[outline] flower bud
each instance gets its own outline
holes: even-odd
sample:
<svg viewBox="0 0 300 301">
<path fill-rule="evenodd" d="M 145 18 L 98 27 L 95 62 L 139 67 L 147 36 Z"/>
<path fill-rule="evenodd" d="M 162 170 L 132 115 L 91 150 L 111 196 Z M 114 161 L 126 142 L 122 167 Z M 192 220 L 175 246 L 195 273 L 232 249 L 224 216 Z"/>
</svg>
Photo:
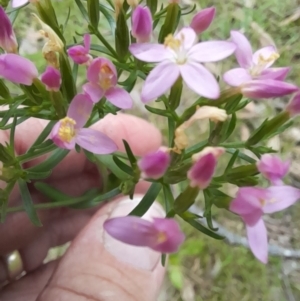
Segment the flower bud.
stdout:
<svg viewBox="0 0 300 301">
<path fill-rule="evenodd" d="M 194 29 L 197 34 L 199 34 L 206 30 L 209 27 L 213 20 L 215 16 L 215 11 L 216 11 L 215 7 L 211 7 L 204 9 L 197 13 L 193 18 L 191 22 L 190 27 Z"/>
<path fill-rule="evenodd" d="M 204 189 L 208 187 L 212 179 L 215 169 L 217 163 L 217 159 L 220 155 L 224 153 L 224 149 L 217 147 L 219 148 L 208 147 L 198 154 L 194 155 L 193 161 L 194 160 L 196 161 L 188 172 L 187 176 L 190 181 L 190 187 L 197 187 L 200 189 Z"/>
<path fill-rule="evenodd" d="M 283 161 L 278 157 L 274 155 L 268 154 L 264 154 L 266 155 L 262 155 L 260 160 L 257 164 L 257 166 L 258 170 L 262 173 L 264 177 L 271 181 L 273 185 L 283 185 L 282 178 L 288 173 L 290 165 L 290 161 Z"/>
<path fill-rule="evenodd" d="M 10 21 L 3 8 L 0 5 L 0 47 L 5 51 L 9 53 L 16 53 L 17 51 L 18 44 Z"/>
<path fill-rule="evenodd" d="M 137 6 L 134 10 L 132 14 L 132 36 L 135 37 L 138 43 L 149 42 L 151 37 L 152 31 L 152 18 L 151 13 L 148 7 Z"/>
<path fill-rule="evenodd" d="M 14 83 L 26 85 L 31 86 L 34 79 L 38 77 L 38 72 L 33 62 L 27 59 L 15 54 L 2 54 L 0 57 L 0 76 Z"/>
<path fill-rule="evenodd" d="M 158 179 L 164 175 L 170 163 L 170 156 L 167 152 L 162 150 L 158 150 L 158 151 L 154 153 L 150 153 L 141 158 L 138 162 L 138 166 L 140 169 L 142 178 L 147 178 Z"/>
<path fill-rule="evenodd" d="M 291 116 L 299 115 L 300 113 L 300 92 L 298 92 L 290 101 L 286 108 L 286 110 L 289 114 Z"/>
<path fill-rule="evenodd" d="M 41 76 L 41 80 L 45 85 L 47 90 L 50 91 L 59 91 L 61 83 L 61 75 L 59 70 L 51 66 L 48 66 L 46 70 Z"/>
<path fill-rule="evenodd" d="M 89 56 L 90 46 L 90 36 L 89 34 L 85 34 L 84 37 L 84 46 L 80 45 L 72 46 L 74 47 L 69 48 L 67 52 L 71 59 L 77 64 L 84 64 L 88 62 L 93 59 L 92 58 L 90 54 Z"/>
<path fill-rule="evenodd" d="M 124 216 L 122 217 L 117 217 L 106 220 L 104 224 L 104 228 L 107 232 L 110 235 L 116 239 L 130 245 L 148 247 L 159 252 L 166 253 L 171 253 L 176 252 L 184 240 L 185 238 L 178 224 L 174 219 L 162 218 L 154 218 L 152 222 L 135 216 Z"/>
</svg>

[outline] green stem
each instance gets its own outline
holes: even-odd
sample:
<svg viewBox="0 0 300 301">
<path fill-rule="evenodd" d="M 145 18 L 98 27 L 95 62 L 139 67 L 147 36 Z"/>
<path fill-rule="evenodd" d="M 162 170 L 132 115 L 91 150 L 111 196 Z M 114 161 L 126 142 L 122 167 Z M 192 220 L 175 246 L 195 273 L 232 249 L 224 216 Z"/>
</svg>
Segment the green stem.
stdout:
<svg viewBox="0 0 300 301">
<path fill-rule="evenodd" d="M 38 150 L 33 153 L 27 153 L 18 157 L 18 159 L 20 163 L 24 163 L 30 161 L 35 158 L 50 152 L 56 149 L 57 147 L 57 146 L 53 144 L 40 150 Z"/>
<path fill-rule="evenodd" d="M 107 49 L 109 50 L 113 57 L 117 59 L 118 57 L 117 53 L 116 52 L 113 47 L 109 44 L 99 31 L 98 29 L 93 28 L 94 32 L 94 33 Z"/>
</svg>

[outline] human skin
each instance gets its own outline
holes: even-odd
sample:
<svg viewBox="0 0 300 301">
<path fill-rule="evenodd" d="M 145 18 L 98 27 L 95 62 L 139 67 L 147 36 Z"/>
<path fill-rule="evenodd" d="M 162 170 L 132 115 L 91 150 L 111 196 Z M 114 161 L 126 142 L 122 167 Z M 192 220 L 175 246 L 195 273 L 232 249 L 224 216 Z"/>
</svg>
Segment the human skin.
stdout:
<svg viewBox="0 0 300 301">
<path fill-rule="evenodd" d="M 86 210 L 76 210 L 63 208 L 39 211 L 39 216 L 44 227 L 37 227 L 33 226 L 24 212 L 9 214 L 6 219 L 5 223 L 0 225 L 0 256 L 4 256 L 15 250 L 19 250 L 27 274 L 19 280 L 12 282 L 0 291 L 0 300 L 29 301 L 42 301 L 65 300 L 80 301 L 86 300 L 101 301 L 122 300 L 151 301 L 156 299 L 164 274 L 164 268 L 160 265 L 159 254 L 148 249 L 133 247 L 114 241 L 105 234 L 102 227 L 104 220 L 110 216 L 125 215 L 130 211 L 137 201 L 133 201 L 117 199 L 100 207 Z M 142 155 L 155 150 L 161 145 L 161 136 L 157 129 L 143 120 L 133 116 L 120 114 L 116 116 L 109 115 L 93 126 L 113 139 L 122 151 L 122 139 L 127 140 L 136 155 Z M 87 161 L 84 155 L 72 151 L 55 169 L 47 181 L 52 186 L 72 196 L 77 196 L 94 187 L 98 187 L 101 179 L 93 165 Z M 17 127 L 15 138 L 15 150 L 17 154 L 22 154 L 29 148 L 46 124 L 42 120 L 31 119 Z M 42 264 L 49 248 L 61 245 L 72 240 L 68 250 L 62 258 L 47 264 Z M 29 188 L 34 202 L 39 203 L 46 201 L 44 197 L 30 184 Z M 15 188 L 9 201 L 9 206 L 17 206 L 21 203 L 19 191 Z M 156 204 L 147 213 L 152 216 L 163 217 L 163 210 Z M 7 277 L 4 261 L 0 259 L 0 282 L 4 281 Z M 146 183 L 140 183 L 136 190 L 138 194 L 144 194 L 148 186 Z M 8 140 L 8 132 L 0 131 L 0 142 L 3 143 Z M 41 158 L 27 164 L 37 164 Z"/>
</svg>

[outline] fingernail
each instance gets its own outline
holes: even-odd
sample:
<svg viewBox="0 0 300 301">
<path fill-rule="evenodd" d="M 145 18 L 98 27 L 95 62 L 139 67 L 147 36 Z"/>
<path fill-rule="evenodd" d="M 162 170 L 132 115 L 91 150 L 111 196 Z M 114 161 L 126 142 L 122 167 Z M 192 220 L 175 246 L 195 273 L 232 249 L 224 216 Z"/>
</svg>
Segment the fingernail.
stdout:
<svg viewBox="0 0 300 301">
<path fill-rule="evenodd" d="M 126 244 L 115 239 L 108 234 L 104 230 L 103 235 L 103 242 L 106 249 L 108 251 L 119 260 L 126 263 L 131 265 L 137 268 L 152 271 L 156 267 L 159 262 L 161 257 L 161 253 L 154 251 L 147 247 L 138 247 Z M 138 205 L 142 198 L 142 196 L 135 196 L 133 200 L 126 198 L 122 199 L 113 209 L 110 214 L 108 218 L 123 216 L 127 215 Z M 149 209 L 143 217 L 145 219 L 150 221 L 155 217 L 165 217 L 165 213 L 161 206 L 157 203 L 154 203 Z"/>
</svg>

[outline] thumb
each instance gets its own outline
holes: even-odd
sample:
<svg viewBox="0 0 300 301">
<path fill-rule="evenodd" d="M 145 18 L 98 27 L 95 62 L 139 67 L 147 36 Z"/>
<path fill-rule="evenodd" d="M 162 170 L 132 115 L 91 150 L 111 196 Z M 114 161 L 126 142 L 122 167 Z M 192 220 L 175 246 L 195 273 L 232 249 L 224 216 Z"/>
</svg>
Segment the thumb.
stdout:
<svg viewBox="0 0 300 301">
<path fill-rule="evenodd" d="M 114 301 L 118 300 L 127 301 L 152 301 L 156 300 L 164 275 L 164 269 L 161 264 L 161 254 L 148 248 L 131 246 L 118 241 L 113 238 L 106 233 L 103 228 L 103 223 L 107 218 L 127 215 L 139 202 L 141 198 L 135 197 L 135 200 L 124 199 L 119 202 L 111 203 L 101 208 L 73 242 L 65 255 L 60 262 L 55 272 L 49 281 L 44 290 L 37 299 L 38 301 L 69 300 L 79 301 L 83 300 L 106 301 Z M 161 207 L 156 202 L 148 211 L 144 217 L 151 220 L 154 217 L 164 217 L 165 215 Z"/>
</svg>

